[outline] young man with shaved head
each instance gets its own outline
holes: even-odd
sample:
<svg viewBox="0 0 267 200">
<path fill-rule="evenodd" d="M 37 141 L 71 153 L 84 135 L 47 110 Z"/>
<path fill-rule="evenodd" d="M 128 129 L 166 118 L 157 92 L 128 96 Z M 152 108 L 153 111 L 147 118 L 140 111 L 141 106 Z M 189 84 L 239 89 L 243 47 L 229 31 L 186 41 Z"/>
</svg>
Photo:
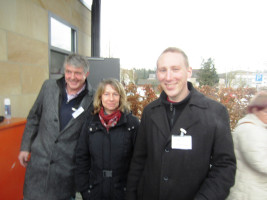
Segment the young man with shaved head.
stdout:
<svg viewBox="0 0 267 200">
<path fill-rule="evenodd" d="M 166 49 L 159 57 L 157 63 L 157 77 L 163 90 L 159 98 L 150 104 L 144 109 L 137 137 L 134 153 L 131 164 L 127 182 L 127 200 L 135 200 L 139 199 L 148 200 L 223 200 L 228 196 L 230 188 L 234 183 L 236 164 L 229 122 L 229 118 L 227 110 L 222 104 L 206 97 L 195 89 L 191 83 L 186 80 L 192 76 L 192 70 L 189 65 L 187 55 L 180 49 L 171 47 Z"/>
</svg>

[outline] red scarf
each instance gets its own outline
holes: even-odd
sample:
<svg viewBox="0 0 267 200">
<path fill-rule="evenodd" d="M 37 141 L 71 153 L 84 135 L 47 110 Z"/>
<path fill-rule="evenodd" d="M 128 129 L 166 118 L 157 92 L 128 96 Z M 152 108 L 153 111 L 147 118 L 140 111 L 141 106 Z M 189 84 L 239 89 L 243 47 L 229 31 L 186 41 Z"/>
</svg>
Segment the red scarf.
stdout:
<svg viewBox="0 0 267 200">
<path fill-rule="evenodd" d="M 109 132 L 110 127 L 114 127 L 120 119 L 121 115 L 121 111 L 119 110 L 114 111 L 112 114 L 106 115 L 104 112 L 104 110 L 102 106 L 99 113 L 99 117 L 101 122 L 104 127 L 106 127 L 107 131 Z"/>
</svg>

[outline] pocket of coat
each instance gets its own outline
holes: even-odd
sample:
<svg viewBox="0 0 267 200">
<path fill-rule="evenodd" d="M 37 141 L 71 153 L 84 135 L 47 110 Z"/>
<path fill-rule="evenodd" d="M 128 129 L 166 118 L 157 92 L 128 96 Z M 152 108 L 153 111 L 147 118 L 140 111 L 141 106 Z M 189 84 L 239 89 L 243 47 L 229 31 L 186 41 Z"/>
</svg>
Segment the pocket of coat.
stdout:
<svg viewBox="0 0 267 200">
<path fill-rule="evenodd" d="M 88 191 L 89 195 L 91 198 L 96 197 L 101 197 L 98 195 L 101 195 L 101 179 L 96 177 L 95 178 L 91 171 L 90 170 L 89 177 L 90 175 L 89 183 L 89 187 Z"/>
<path fill-rule="evenodd" d="M 94 183 L 89 185 L 88 193 L 90 198 L 94 198 L 102 196 L 101 195 L 101 187 L 100 183 Z"/>
<path fill-rule="evenodd" d="M 114 199 L 125 199 L 126 189 L 126 183 L 122 181 L 123 182 L 118 182 L 113 184 L 114 186 L 113 191 L 114 189 Z"/>
<path fill-rule="evenodd" d="M 143 192 L 145 185 L 144 187 L 145 179 L 144 177 L 146 176 L 142 175 L 142 177 L 139 183 L 137 191 L 137 196 L 138 198 L 136 199 L 143 199 Z"/>
</svg>

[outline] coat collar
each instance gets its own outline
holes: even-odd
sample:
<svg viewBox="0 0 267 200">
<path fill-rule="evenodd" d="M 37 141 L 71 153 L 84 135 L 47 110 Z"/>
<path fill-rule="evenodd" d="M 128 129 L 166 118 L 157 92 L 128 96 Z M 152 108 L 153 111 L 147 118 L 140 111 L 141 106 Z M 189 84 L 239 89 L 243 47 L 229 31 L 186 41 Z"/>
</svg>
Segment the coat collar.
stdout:
<svg viewBox="0 0 267 200">
<path fill-rule="evenodd" d="M 91 86 L 86 79 L 85 84 L 86 82 L 86 93 L 81 102 L 80 105 L 84 110 L 83 112 L 87 112 L 88 109 L 92 103 L 93 99 L 93 94 L 94 92 Z M 57 102 L 54 104 L 55 108 L 54 110 L 58 113 L 56 114 L 59 115 L 59 110 L 61 95 L 63 95 L 63 90 L 65 90 L 65 78 L 63 75 L 63 77 L 57 80 L 57 84 L 59 89 L 58 90 L 58 95 L 55 94 L 54 97 L 54 102 Z M 72 118 L 66 126 L 61 132 L 63 132 L 75 124 L 76 120 L 77 121 L 81 115 L 76 118 Z"/>
<path fill-rule="evenodd" d="M 188 82 L 188 89 L 189 87 L 191 97 L 190 98 L 182 113 L 178 119 L 175 123 L 172 130 L 170 130 L 166 112 L 166 109 L 162 102 L 164 100 L 161 98 L 166 98 L 166 93 L 163 91 L 159 99 L 156 100 L 152 105 L 153 115 L 151 116 L 152 120 L 156 125 L 162 134 L 166 139 L 166 140 L 170 140 L 171 135 L 174 134 L 180 134 L 180 128 L 182 128 L 186 130 L 188 129 L 199 120 L 200 116 L 197 115 L 198 112 L 195 112 L 196 107 L 203 109 L 206 109 L 208 106 L 206 101 L 205 100 L 205 96 L 199 92 L 193 87 L 192 83 Z"/>
<path fill-rule="evenodd" d="M 190 92 L 191 96 L 189 103 L 191 105 L 193 105 L 202 108 L 206 108 L 208 107 L 207 103 L 205 99 L 205 96 L 194 88 L 191 82 L 187 82 L 188 88 Z M 162 104 L 163 98 L 166 98 L 167 96 L 165 92 L 163 90 L 159 98 L 154 102 L 152 108 L 154 107 L 161 106 Z"/>
<path fill-rule="evenodd" d="M 131 113 L 127 113 L 121 112 L 121 116 L 119 122 L 116 124 L 119 125 L 127 123 L 127 116 L 130 115 L 131 115 Z M 99 115 L 98 113 L 93 115 L 92 124 L 101 124 L 101 122 L 98 115 Z"/>
</svg>

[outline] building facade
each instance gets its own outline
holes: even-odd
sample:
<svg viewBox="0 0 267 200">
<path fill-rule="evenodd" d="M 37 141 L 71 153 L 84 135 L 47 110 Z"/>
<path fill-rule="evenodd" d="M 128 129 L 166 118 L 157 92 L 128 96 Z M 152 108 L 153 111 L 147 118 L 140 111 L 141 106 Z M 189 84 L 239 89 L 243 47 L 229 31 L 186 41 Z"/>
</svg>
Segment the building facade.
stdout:
<svg viewBox="0 0 267 200">
<path fill-rule="evenodd" d="M 49 78 L 50 74 L 51 56 L 51 43 L 50 39 L 51 29 L 50 17 L 52 16 L 69 25 L 75 29 L 77 41 L 75 52 L 79 53 L 85 56 L 91 56 L 91 11 L 87 8 L 78 0 L 0 0 L 0 87 L 0 115 L 4 115 L 4 98 L 10 98 L 12 111 L 12 116 L 17 117 L 26 117 L 38 94 L 44 80 Z"/>
</svg>

